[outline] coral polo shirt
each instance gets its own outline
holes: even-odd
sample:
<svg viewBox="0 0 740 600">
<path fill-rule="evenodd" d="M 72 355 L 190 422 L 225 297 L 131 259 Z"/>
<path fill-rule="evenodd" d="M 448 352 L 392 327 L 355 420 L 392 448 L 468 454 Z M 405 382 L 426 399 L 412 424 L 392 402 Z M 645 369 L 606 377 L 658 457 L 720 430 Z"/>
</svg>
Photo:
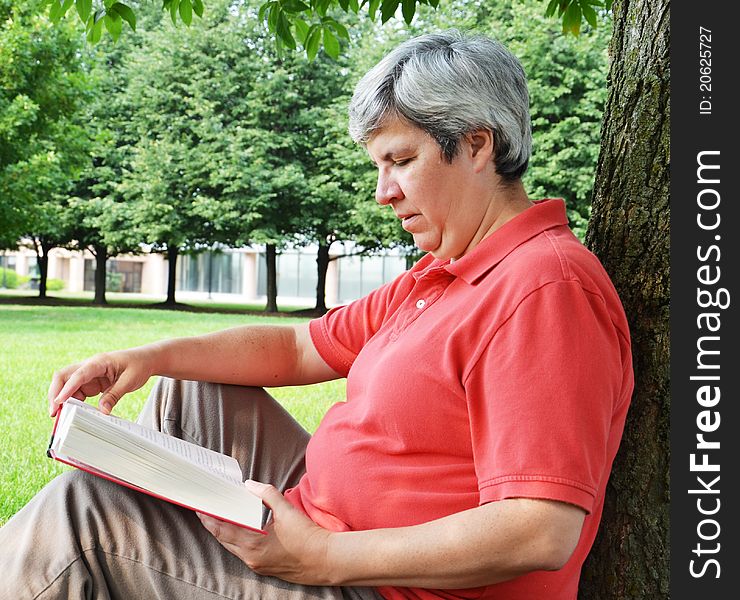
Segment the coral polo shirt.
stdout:
<svg viewBox="0 0 740 600">
<path fill-rule="evenodd" d="M 393 587 L 378 588 L 386 598 L 493 598 L 509 600 L 556 600 L 576 598 L 580 569 L 594 539 L 601 514 L 606 483 L 618 447 L 633 386 L 628 327 L 620 301 L 600 262 L 568 230 L 564 202 L 546 199 L 513 218 L 458 261 L 438 261 L 428 254 L 406 273 L 354 303 L 333 310 L 309 324 L 313 342 L 324 360 L 347 379 L 347 400 L 330 408 L 307 448 L 305 477 L 285 495 L 319 524 L 334 531 L 411 526 L 498 500 L 521 497 L 557 500 L 578 506 L 588 513 L 576 551 L 564 569 L 554 572 L 537 571 L 501 584 L 466 590 L 429 590 Z"/>
</svg>

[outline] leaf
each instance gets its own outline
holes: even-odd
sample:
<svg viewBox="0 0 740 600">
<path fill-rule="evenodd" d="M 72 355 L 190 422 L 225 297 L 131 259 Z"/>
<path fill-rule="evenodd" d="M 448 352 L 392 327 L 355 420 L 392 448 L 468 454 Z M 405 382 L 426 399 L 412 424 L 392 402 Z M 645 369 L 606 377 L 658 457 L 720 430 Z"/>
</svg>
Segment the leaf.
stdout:
<svg viewBox="0 0 740 600">
<path fill-rule="evenodd" d="M 267 16 L 267 21 L 269 30 L 274 33 L 276 32 L 278 20 L 281 13 L 280 7 L 276 4 L 271 7 Z"/>
<path fill-rule="evenodd" d="M 349 0 L 339 0 L 339 4 L 341 8 L 345 13 L 348 12 L 349 8 Z"/>
<path fill-rule="evenodd" d="M 105 27 L 111 36 L 115 43 L 119 38 L 122 31 L 122 18 L 118 13 L 111 10 L 111 12 L 106 14 L 104 18 Z"/>
<path fill-rule="evenodd" d="M 309 31 L 309 27 L 307 23 L 303 19 L 299 18 L 294 18 L 294 25 L 297 37 L 301 44 L 306 48 L 306 42 Z"/>
<path fill-rule="evenodd" d="M 80 18 L 83 22 L 87 22 L 89 17 L 92 10 L 92 0 L 77 0 L 75 1 L 77 11 Z"/>
<path fill-rule="evenodd" d="M 584 17 L 591 27 L 596 28 L 597 26 L 597 16 L 596 12 L 589 3 L 581 1 L 581 9 Z"/>
<path fill-rule="evenodd" d="M 290 22 L 286 16 L 284 11 L 280 11 L 277 23 L 277 35 L 287 47 L 293 50 L 296 48 L 296 43 L 290 29 Z"/>
<path fill-rule="evenodd" d="M 192 5 L 191 0 L 181 0 L 179 6 L 179 13 L 182 20 L 187 26 L 190 26 L 192 22 Z"/>
<path fill-rule="evenodd" d="M 300 0 L 283 0 L 281 3 L 283 10 L 292 13 L 297 13 L 309 10 L 310 7 Z"/>
<path fill-rule="evenodd" d="M 394 16 L 400 2 L 400 0 L 383 0 L 381 6 L 381 22 L 384 23 Z"/>
<path fill-rule="evenodd" d="M 323 27 L 323 41 L 325 50 L 328 55 L 334 60 L 338 59 L 340 52 L 340 45 L 337 39 L 328 27 Z"/>
<path fill-rule="evenodd" d="M 439 4 L 439 0 L 428 0 L 428 4 L 434 8 L 435 9 L 437 9 Z"/>
<path fill-rule="evenodd" d="M 402 0 L 402 13 L 406 24 L 410 25 L 413 19 L 416 9 L 416 0 Z"/>
<path fill-rule="evenodd" d="M 547 7 L 545 14 L 546 17 L 550 17 L 554 16 L 555 12 L 558 7 L 559 3 L 559 0 L 550 0 L 550 1 Z"/>
<path fill-rule="evenodd" d="M 119 2 L 115 2 L 111 8 L 111 9 L 119 14 L 123 20 L 127 22 L 133 31 L 137 30 L 136 29 L 136 17 L 134 11 L 128 6 Z"/>
<path fill-rule="evenodd" d="M 259 9 L 258 15 L 258 19 L 260 22 L 264 21 L 265 17 L 267 13 L 271 8 L 274 3 L 275 2 L 269 2 L 262 4 Z"/>
<path fill-rule="evenodd" d="M 339 37 L 349 41 L 350 39 L 349 33 L 345 26 L 340 23 L 332 18 L 327 18 L 326 24 L 333 28 Z"/>
<path fill-rule="evenodd" d="M 360 8 L 358 0 L 349 0 L 349 8 L 356 14 L 358 14 Z"/>
<path fill-rule="evenodd" d="M 62 16 L 62 4 L 57 0 L 55 0 L 52 4 L 51 8 L 49 12 L 49 18 L 52 23 L 57 24 Z"/>
<path fill-rule="evenodd" d="M 88 27 L 87 40 L 93 44 L 97 44 L 100 40 L 102 36 L 103 22 L 103 18 L 97 18 L 97 14 L 96 17 L 90 16 L 88 20 Z M 104 16 L 105 14 L 104 10 L 98 12 L 98 14 L 102 13 Z"/>
<path fill-rule="evenodd" d="M 75 0 L 64 0 L 63 4 L 62 5 L 62 16 L 65 16 L 69 9 L 74 4 Z"/>
<path fill-rule="evenodd" d="M 321 38 L 321 31 L 320 27 L 313 25 L 313 31 L 309 32 L 306 48 L 307 56 L 310 61 L 313 61 L 316 56 L 318 52 Z"/>
<path fill-rule="evenodd" d="M 381 0 L 370 0 L 368 8 L 368 13 L 372 21 L 375 21 L 376 15 L 377 10 L 380 5 Z"/>
<path fill-rule="evenodd" d="M 316 0 L 316 11 L 319 15 L 323 17 L 325 16 L 330 4 L 331 4 L 332 0 Z"/>
<path fill-rule="evenodd" d="M 568 7 L 563 16 L 563 31 L 572 33 L 577 36 L 580 32 L 580 28 L 582 13 L 580 5 L 574 0 Z"/>
<path fill-rule="evenodd" d="M 180 0 L 171 0 L 170 7 L 170 13 L 173 24 L 177 25 L 177 17 Z"/>
</svg>

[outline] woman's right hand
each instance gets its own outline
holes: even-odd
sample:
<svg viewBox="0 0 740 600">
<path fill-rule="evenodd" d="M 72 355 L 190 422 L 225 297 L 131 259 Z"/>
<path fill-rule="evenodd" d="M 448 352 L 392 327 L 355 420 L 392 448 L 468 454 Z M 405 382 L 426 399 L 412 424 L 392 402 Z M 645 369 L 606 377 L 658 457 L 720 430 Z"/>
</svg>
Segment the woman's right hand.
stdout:
<svg viewBox="0 0 740 600">
<path fill-rule="evenodd" d="M 142 387 L 153 374 L 151 366 L 154 362 L 151 355 L 152 347 L 143 347 L 98 354 L 82 362 L 68 366 L 54 373 L 48 392 L 49 410 L 51 417 L 55 416 L 63 402 L 72 397 L 84 401 L 89 397 L 102 393 L 99 402 L 99 410 L 108 415 L 123 395 Z"/>
</svg>

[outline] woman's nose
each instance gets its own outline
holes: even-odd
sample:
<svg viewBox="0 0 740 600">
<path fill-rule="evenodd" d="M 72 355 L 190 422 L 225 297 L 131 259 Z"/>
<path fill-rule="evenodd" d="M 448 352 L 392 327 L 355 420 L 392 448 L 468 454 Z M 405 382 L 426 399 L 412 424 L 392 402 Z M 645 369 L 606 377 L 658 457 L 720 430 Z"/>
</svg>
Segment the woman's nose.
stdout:
<svg viewBox="0 0 740 600">
<path fill-rule="evenodd" d="M 380 205 L 387 205 L 395 200 L 399 200 L 403 198 L 403 193 L 398 183 L 394 180 L 379 173 L 375 194 L 376 200 Z"/>
</svg>

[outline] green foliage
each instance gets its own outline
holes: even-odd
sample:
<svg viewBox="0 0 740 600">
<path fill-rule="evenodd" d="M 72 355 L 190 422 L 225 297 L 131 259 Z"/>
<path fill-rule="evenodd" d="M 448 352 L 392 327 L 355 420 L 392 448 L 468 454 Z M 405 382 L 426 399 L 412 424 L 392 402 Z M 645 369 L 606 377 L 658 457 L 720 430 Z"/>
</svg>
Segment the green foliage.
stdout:
<svg viewBox="0 0 740 600">
<path fill-rule="evenodd" d="M 118 40 L 123 30 L 123 25 L 125 21 L 132 31 L 136 31 L 137 23 L 136 11 L 126 3 L 109 0 L 41 0 L 41 4 L 48 7 L 48 17 L 52 23 L 57 24 L 69 13 L 76 14 L 79 20 L 85 27 L 87 41 L 92 44 L 96 44 L 101 41 L 104 29 L 106 30 L 114 42 Z M 162 9 L 170 12 L 174 24 L 178 16 L 188 27 L 192 21 L 193 12 L 200 17 L 203 13 L 203 7 L 202 0 L 163 0 Z M 70 11 L 74 4 L 76 11 Z"/>
<path fill-rule="evenodd" d="M 30 280 L 29 276 L 20 275 L 14 270 L 2 267 L 0 267 L 0 287 L 4 287 L 8 289 L 16 289 L 24 285 Z"/>
<path fill-rule="evenodd" d="M 60 291 L 64 289 L 65 285 L 64 281 L 60 279 L 54 278 L 47 278 L 47 291 Z"/>
<path fill-rule="evenodd" d="M 85 145 L 78 118 L 80 110 L 88 97 L 88 88 L 80 55 L 80 46 L 73 29 L 68 26 L 54 27 L 38 13 L 41 1 L 23 2 L 17 1 L 0 4 L 0 247 L 14 246 L 19 237 L 36 229 L 42 207 L 41 200 L 46 201 L 63 189 L 85 161 Z"/>
<path fill-rule="evenodd" d="M 571 33 L 576 36 L 579 34 L 584 21 L 593 28 L 596 28 L 598 19 L 597 10 L 609 11 L 614 0 L 550 0 L 547 6 L 545 14 L 548 18 L 556 15 L 562 19 L 562 31 L 565 33 Z"/>
<path fill-rule="evenodd" d="M 328 56 L 337 59 L 341 52 L 341 39 L 349 43 L 351 39 L 347 27 L 331 16 L 343 12 L 346 19 L 366 8 L 368 18 L 372 21 L 376 20 L 379 8 L 381 22 L 385 23 L 396 16 L 400 5 L 402 18 L 409 26 L 422 5 L 437 9 L 440 0 L 361 0 L 307 0 L 269 0 L 261 5 L 258 14 L 258 20 L 266 25 L 273 37 L 279 55 L 285 48 L 296 51 L 299 42 L 309 60 L 313 60 L 322 46 Z M 77 14 L 81 22 L 85 24 L 88 41 L 94 44 L 100 41 L 103 31 L 103 24 L 115 42 L 119 37 L 125 20 L 134 31 L 137 25 L 134 11 L 126 3 L 98 0 L 76 0 Z M 563 31 L 578 35 L 584 23 L 596 28 L 598 19 L 611 8 L 612 0 L 550 0 L 544 9 L 547 16 L 561 18 Z M 176 25 L 180 19 L 187 26 L 191 26 L 193 13 L 199 17 L 203 17 L 204 7 L 202 0 L 163 0 L 162 9 L 169 12 L 172 22 Z M 56 23 L 65 15 L 72 5 L 72 0 L 46 0 L 42 3 L 49 6 L 49 19 Z M 209 6 L 218 1 L 210 0 Z M 548 0 L 540 0 L 541 5 Z"/>
</svg>

